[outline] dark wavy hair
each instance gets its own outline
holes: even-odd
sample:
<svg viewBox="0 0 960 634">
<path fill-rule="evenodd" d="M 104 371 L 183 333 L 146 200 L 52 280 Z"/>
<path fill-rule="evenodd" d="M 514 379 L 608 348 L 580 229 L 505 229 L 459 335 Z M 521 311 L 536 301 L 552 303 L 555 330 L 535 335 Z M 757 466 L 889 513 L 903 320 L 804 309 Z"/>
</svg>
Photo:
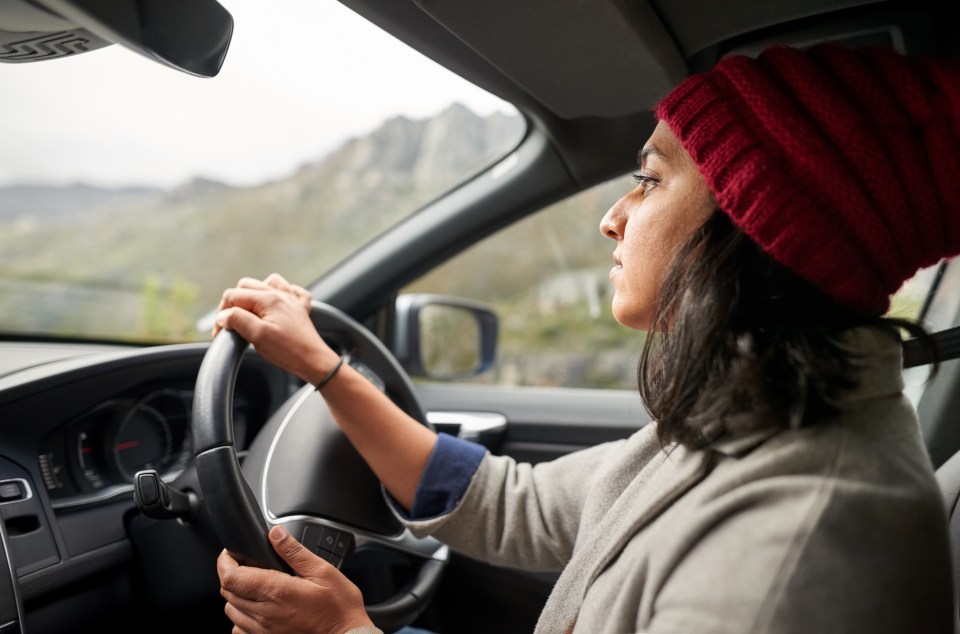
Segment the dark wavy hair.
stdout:
<svg viewBox="0 0 960 634">
<path fill-rule="evenodd" d="M 676 442 L 691 448 L 702 448 L 715 440 L 773 428 L 796 428 L 817 423 L 837 412 L 836 398 L 854 386 L 859 357 L 842 343 L 841 333 L 855 326 L 875 327 L 899 341 L 904 330 L 933 344 L 921 325 L 905 320 L 866 315 L 847 309 L 765 253 L 721 212 L 716 211 L 677 252 L 662 284 L 650 329 L 642 351 L 638 370 L 639 390 L 645 406 L 658 425 L 658 437 L 663 446 Z"/>
</svg>

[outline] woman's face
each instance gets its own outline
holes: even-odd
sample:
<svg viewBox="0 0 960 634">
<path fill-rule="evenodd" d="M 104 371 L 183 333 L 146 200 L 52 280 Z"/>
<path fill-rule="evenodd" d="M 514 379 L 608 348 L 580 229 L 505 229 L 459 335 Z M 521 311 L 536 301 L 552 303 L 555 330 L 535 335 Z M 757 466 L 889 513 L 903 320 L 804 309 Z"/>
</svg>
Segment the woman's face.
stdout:
<svg viewBox="0 0 960 634">
<path fill-rule="evenodd" d="M 707 219 L 716 208 L 714 197 L 693 161 L 667 126 L 660 122 L 639 155 L 639 171 L 635 176 L 639 184 L 610 208 L 601 221 L 600 231 L 617 242 L 613 255 L 615 265 L 608 275 L 615 292 L 612 306 L 614 316 L 622 325 L 641 330 L 649 330 L 652 321 L 654 305 L 665 274 L 677 251 Z"/>
</svg>

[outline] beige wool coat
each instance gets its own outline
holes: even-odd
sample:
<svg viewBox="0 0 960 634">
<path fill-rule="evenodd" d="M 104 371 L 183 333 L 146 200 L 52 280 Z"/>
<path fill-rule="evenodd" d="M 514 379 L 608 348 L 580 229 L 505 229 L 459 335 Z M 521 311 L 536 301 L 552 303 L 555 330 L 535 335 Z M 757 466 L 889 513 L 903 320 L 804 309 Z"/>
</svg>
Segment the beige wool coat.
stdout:
<svg viewBox="0 0 960 634">
<path fill-rule="evenodd" d="M 537 624 L 537 633 L 794 633 L 945 634 L 953 632 L 953 596 L 946 514 L 913 407 L 902 393 L 900 346 L 878 334 L 859 330 L 853 340 L 870 355 L 858 387 L 845 398 L 839 418 L 814 427 L 744 438 L 699 451 L 659 446 L 653 425 L 647 425 L 628 439 L 604 444 L 534 467 L 490 454 L 483 459 L 461 502 L 448 514 L 424 521 L 404 522 L 418 536 L 431 534 L 466 555 L 496 564 L 542 571 L 562 571 Z"/>
</svg>

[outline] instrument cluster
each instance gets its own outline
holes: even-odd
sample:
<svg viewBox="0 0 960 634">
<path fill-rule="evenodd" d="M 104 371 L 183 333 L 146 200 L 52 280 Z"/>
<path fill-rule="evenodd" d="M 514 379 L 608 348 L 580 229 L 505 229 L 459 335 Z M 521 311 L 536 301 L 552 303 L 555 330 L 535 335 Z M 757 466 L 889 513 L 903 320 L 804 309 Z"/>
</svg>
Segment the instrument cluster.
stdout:
<svg viewBox="0 0 960 634">
<path fill-rule="evenodd" d="M 107 400 L 88 411 L 47 437 L 41 446 L 38 458 L 43 481 L 54 507 L 69 507 L 93 503 L 131 492 L 134 475 L 142 469 L 156 469 L 168 481 L 176 477 L 192 463 L 191 423 L 193 392 L 190 388 L 163 387 Z M 234 423 L 238 447 L 245 436 L 248 403 L 239 392 L 234 399 Z"/>
</svg>

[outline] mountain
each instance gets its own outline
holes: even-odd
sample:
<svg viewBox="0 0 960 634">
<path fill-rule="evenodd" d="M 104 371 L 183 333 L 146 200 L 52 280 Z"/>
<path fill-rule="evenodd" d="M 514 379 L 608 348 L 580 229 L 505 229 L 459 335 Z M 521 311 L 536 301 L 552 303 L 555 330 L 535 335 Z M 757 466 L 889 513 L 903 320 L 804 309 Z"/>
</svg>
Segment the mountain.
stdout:
<svg viewBox="0 0 960 634">
<path fill-rule="evenodd" d="M 518 141 L 522 132 L 522 121 L 517 117 L 496 113 L 488 117 L 479 117 L 461 104 L 454 104 L 431 119 L 392 118 L 369 135 L 352 139 L 324 159 L 301 167 L 293 177 L 280 182 L 282 187 L 298 186 L 301 201 L 322 215 L 322 226 L 350 234 L 378 232 L 396 220 L 398 210 L 411 211 L 483 168 L 504 154 Z"/>
</svg>

